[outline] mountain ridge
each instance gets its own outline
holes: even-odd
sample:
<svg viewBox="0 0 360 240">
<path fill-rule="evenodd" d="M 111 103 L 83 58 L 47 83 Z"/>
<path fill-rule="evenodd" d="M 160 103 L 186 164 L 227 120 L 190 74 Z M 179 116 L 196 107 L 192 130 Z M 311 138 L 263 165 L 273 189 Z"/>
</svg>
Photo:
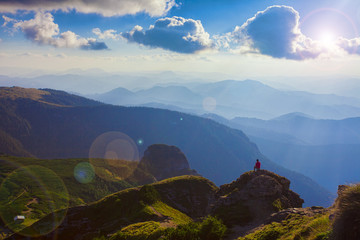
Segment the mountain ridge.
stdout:
<svg viewBox="0 0 360 240">
<path fill-rule="evenodd" d="M 345 182 L 349 183 L 359 181 L 358 175 L 353 169 L 359 166 L 355 156 L 359 155 L 360 138 L 358 131 L 360 128 L 360 118 L 351 118 L 340 120 L 318 119 L 310 118 L 303 114 L 293 113 L 269 120 L 265 120 L 248 118 L 236 118 L 229 120 L 216 115 L 204 115 L 207 117 L 231 127 L 244 131 L 251 140 L 256 143 L 260 150 L 262 152 L 271 159 L 288 168 L 298 171 L 314 179 L 323 186 L 335 193 L 338 185 L 342 184 Z M 347 166 L 354 166 L 350 168 Z"/>
<path fill-rule="evenodd" d="M 143 89 L 139 91 L 134 91 L 131 97 L 111 95 L 108 93 L 86 96 L 88 97 L 111 104 L 126 105 L 139 105 L 146 104 L 150 102 L 156 102 L 160 104 L 171 105 L 182 108 L 187 108 L 192 112 L 199 115 L 206 113 L 214 113 L 229 118 L 240 116 L 254 117 L 264 119 L 269 119 L 292 112 L 302 112 L 317 118 L 322 118 L 339 119 L 357 116 L 360 114 L 360 99 L 352 97 L 345 97 L 332 94 L 316 94 L 300 91 L 284 91 L 276 89 L 258 81 L 250 80 L 237 81 L 235 80 L 225 80 L 223 81 L 208 83 L 202 83 L 186 86 L 186 84 L 170 84 L 165 87 L 156 86 L 149 89 Z M 209 97 L 214 101 L 214 108 L 210 109 L 204 108 Z M 169 89 L 176 89 L 176 94 L 169 94 Z M 167 96 L 165 98 L 160 96 Z"/>
<path fill-rule="evenodd" d="M 96 139 L 103 134 L 114 131 L 128 135 L 133 141 L 141 155 L 150 144 L 162 143 L 179 147 L 186 155 L 192 169 L 196 169 L 200 175 L 208 178 L 217 184 L 221 184 L 229 181 L 240 172 L 244 172 L 253 167 L 253 161 L 258 158 L 262 160 L 263 166 L 270 170 L 278 172 L 292 180 L 294 189 L 298 192 L 303 193 L 307 204 L 318 205 L 328 205 L 331 201 L 331 195 L 314 182 L 295 172 L 289 171 L 267 159 L 242 131 L 229 128 L 214 121 L 183 113 L 149 108 L 135 107 L 125 107 L 106 105 L 91 101 L 95 105 L 63 107 L 59 107 L 29 100 L 24 100 L 20 102 L 7 100 L 6 104 L 0 102 L 1 117 L 5 118 L 0 123 L 0 128 L 18 140 L 29 153 L 40 158 L 78 158 L 89 157 L 89 150 Z M 67 102 L 73 95 L 66 95 Z"/>
<path fill-rule="evenodd" d="M 68 238 L 90 239 L 104 235 L 111 236 L 118 230 L 135 223 L 147 221 L 155 221 L 161 223 L 165 221 L 172 222 L 176 225 L 200 219 L 210 214 L 223 220 L 226 225 L 231 228 L 238 225 L 242 226 L 263 221 L 273 213 L 277 212 L 283 207 L 301 207 L 303 200 L 289 189 L 290 180 L 265 170 L 247 172 L 231 183 L 218 187 L 208 179 L 197 176 L 181 176 L 167 179 L 148 185 L 124 190 L 107 196 L 96 202 L 83 206 L 69 208 L 65 217 L 59 224 L 54 232 L 42 234 L 42 239 L 52 239 L 55 235 L 63 239 Z M 30 237 L 42 228 L 50 219 L 50 214 L 31 226 L 23 230 L 19 233 Z M 257 203 L 262 206 L 262 211 L 256 208 Z M 235 207 L 241 212 L 231 213 Z"/>
</svg>

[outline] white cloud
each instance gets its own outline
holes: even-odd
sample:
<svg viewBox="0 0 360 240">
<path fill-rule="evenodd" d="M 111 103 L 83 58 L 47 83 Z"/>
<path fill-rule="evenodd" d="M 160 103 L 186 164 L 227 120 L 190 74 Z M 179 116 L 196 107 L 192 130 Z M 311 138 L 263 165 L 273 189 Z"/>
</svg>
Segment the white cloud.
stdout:
<svg viewBox="0 0 360 240">
<path fill-rule="evenodd" d="M 128 41 L 155 48 L 161 48 L 180 53 L 194 53 L 208 49 L 213 48 L 213 44 L 208 33 L 204 29 L 200 21 L 199 20 L 187 19 L 175 16 L 171 18 L 163 18 L 156 21 L 155 25 L 151 25 L 149 29 L 144 31 L 141 26 L 136 26 L 129 32 L 121 34 L 123 38 L 127 39 Z"/>
<path fill-rule="evenodd" d="M 330 58 L 335 57 L 343 57 L 344 53 L 353 54 L 360 54 L 360 38 L 348 39 L 341 37 L 334 43 L 318 40 L 314 40 L 306 36 L 301 32 L 300 25 L 300 17 L 298 12 L 290 6 L 271 6 L 266 9 L 255 14 L 255 16 L 249 19 L 241 26 L 237 26 L 233 32 L 220 36 L 216 36 L 218 46 L 228 48 L 232 52 L 268 55 L 274 58 L 281 58 L 298 60 L 311 59 L 322 57 Z"/>
<path fill-rule="evenodd" d="M 161 16 L 167 13 L 175 5 L 175 0 L 58 0 L 54 1 L 44 0 L 16 0 L 12 1 L 4 0 L 0 0 L 0 12 L 10 12 L 14 13 L 18 10 L 31 10 L 36 11 L 40 10 L 44 11 L 61 10 L 66 11 L 74 9 L 79 12 L 86 13 L 97 13 L 106 16 L 118 16 L 137 13 L 144 12 L 152 16 Z"/>
<path fill-rule="evenodd" d="M 256 52 L 276 58 L 301 59 L 314 58 L 320 55 L 321 51 L 316 47 L 316 43 L 302 34 L 299 27 L 299 21 L 300 17 L 298 12 L 291 7 L 285 6 L 271 6 L 264 10 L 259 12 L 253 17 L 247 20 L 241 27 L 237 26 L 233 32 L 233 38 L 235 43 L 239 44 L 242 48 L 251 49 L 252 52 Z"/>
<path fill-rule="evenodd" d="M 15 20 L 9 17 L 3 15 L 2 18 L 3 16 L 4 22 L 2 26 L 2 27 L 6 27 L 9 23 L 16 21 Z"/>
<path fill-rule="evenodd" d="M 25 21 L 17 21 L 12 19 L 14 29 L 20 29 L 24 33 L 27 38 L 39 44 L 44 45 L 50 45 L 55 47 L 64 48 L 80 48 L 86 50 L 97 50 L 108 49 L 104 42 L 97 42 L 94 38 L 89 38 L 85 39 L 80 37 L 73 32 L 69 31 L 61 33 L 60 32 L 58 24 L 54 23 L 54 19 L 51 13 L 38 12 L 33 19 Z"/>
<path fill-rule="evenodd" d="M 116 40 L 119 39 L 120 35 L 120 34 L 115 33 L 118 31 L 112 29 L 106 30 L 103 32 L 98 28 L 95 28 L 91 31 L 96 35 L 97 35 L 99 39 L 112 39 Z"/>
<path fill-rule="evenodd" d="M 347 53 L 352 54 L 356 54 L 360 55 L 360 38 L 347 39 L 343 38 L 339 38 L 336 44 L 341 48 L 347 52 Z"/>
</svg>

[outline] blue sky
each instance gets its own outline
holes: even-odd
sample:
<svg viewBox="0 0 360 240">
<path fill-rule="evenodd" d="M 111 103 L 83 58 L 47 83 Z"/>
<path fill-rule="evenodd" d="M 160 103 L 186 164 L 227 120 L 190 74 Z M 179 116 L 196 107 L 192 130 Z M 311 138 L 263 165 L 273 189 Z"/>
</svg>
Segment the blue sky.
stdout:
<svg viewBox="0 0 360 240">
<path fill-rule="evenodd" d="M 111 72 L 170 71 L 193 72 L 217 72 L 231 75 L 239 79 L 272 76 L 322 76 L 345 75 L 360 77 L 359 65 L 360 61 L 360 2 L 356 0 L 337 1 L 333 0 L 282 0 L 182 0 L 63 0 L 57 1 L 35 0 L 16 0 L 12 1 L 0 0 L 0 69 L 13 68 L 25 68 L 53 72 L 76 68 L 86 69 L 98 68 Z"/>
</svg>

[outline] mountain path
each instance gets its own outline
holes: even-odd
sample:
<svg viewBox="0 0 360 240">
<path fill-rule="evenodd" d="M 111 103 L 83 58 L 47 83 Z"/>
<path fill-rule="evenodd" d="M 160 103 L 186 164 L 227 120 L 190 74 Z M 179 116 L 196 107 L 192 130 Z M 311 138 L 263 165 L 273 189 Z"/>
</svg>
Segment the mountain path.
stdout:
<svg viewBox="0 0 360 240">
<path fill-rule="evenodd" d="M 160 227 L 168 228 L 171 227 L 176 227 L 177 225 L 177 224 L 173 222 L 171 218 L 167 216 L 165 216 L 159 212 L 152 206 L 150 206 L 151 210 L 159 217 L 161 221 L 160 223 Z"/>
<path fill-rule="evenodd" d="M 32 213 L 30 212 L 34 209 L 30 207 L 29 206 L 34 203 L 38 203 L 39 202 L 37 198 L 34 198 L 28 202 L 28 203 L 24 206 L 28 208 L 28 210 L 22 212 L 23 215 L 25 215 L 29 213 Z"/>
</svg>

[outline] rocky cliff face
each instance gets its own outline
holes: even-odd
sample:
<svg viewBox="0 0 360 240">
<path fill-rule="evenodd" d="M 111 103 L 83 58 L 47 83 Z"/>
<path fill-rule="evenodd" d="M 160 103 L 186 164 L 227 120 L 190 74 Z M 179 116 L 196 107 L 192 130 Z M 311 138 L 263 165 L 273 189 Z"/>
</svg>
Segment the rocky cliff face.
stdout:
<svg viewBox="0 0 360 240">
<path fill-rule="evenodd" d="M 230 208 L 236 204 L 240 203 L 244 212 L 248 215 L 247 217 L 248 221 L 260 221 L 265 219 L 273 213 L 288 208 L 301 208 L 304 201 L 298 194 L 289 189 L 290 184 L 289 180 L 276 174 L 266 170 L 261 170 L 256 172 L 253 171 L 247 172 L 242 175 L 235 181 L 229 184 L 222 185 L 217 193 L 218 200 L 214 208 L 215 212 L 217 209 Z"/>
<path fill-rule="evenodd" d="M 216 201 L 216 193 L 219 188 L 213 183 L 205 178 L 196 176 L 182 176 L 173 178 L 159 182 L 154 184 L 154 186 L 161 196 L 163 201 L 169 205 L 177 209 L 191 217 L 195 219 L 207 216 L 211 212 L 211 208 Z"/>
<path fill-rule="evenodd" d="M 159 181 L 171 177 L 183 175 L 199 175 L 195 170 L 191 170 L 187 159 L 183 152 L 177 147 L 163 144 L 153 144 L 147 148 L 142 159 L 141 158 L 140 166 L 146 171 L 155 177 L 157 181 Z"/>
<path fill-rule="evenodd" d="M 338 197 L 336 200 L 334 205 L 335 209 L 333 227 L 333 234 L 332 238 L 335 240 L 345 240 L 360 239 L 360 184 L 353 184 L 348 186 L 340 185 L 338 189 Z"/>
</svg>

